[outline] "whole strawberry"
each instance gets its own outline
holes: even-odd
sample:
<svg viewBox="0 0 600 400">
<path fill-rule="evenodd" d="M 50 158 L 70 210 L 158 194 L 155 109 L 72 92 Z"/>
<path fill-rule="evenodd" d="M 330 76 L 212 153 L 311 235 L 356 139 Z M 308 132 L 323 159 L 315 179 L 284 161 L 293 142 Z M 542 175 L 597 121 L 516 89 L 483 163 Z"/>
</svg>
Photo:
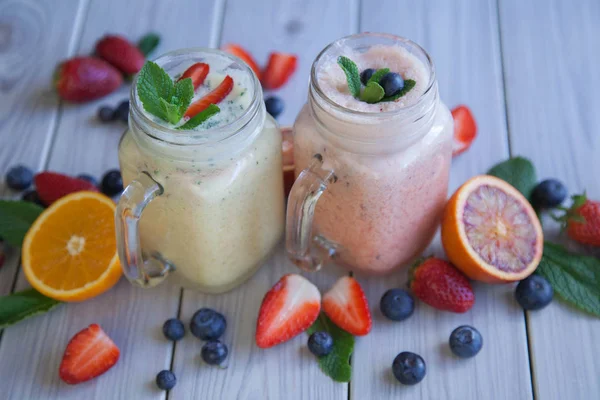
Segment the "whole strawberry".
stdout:
<svg viewBox="0 0 600 400">
<path fill-rule="evenodd" d="M 566 210 L 566 214 L 561 219 L 566 223 L 567 233 L 570 238 L 581 243 L 594 246 L 600 246 L 600 202 L 587 199 L 587 195 L 584 194 L 572 196 L 573 204 L 570 209 Z"/>
<path fill-rule="evenodd" d="M 125 74 L 131 75 L 140 71 L 144 64 L 145 58 L 140 50 L 126 39 L 117 35 L 106 35 L 97 42 L 95 50 L 96 54 L 97 55 L 111 64 Z"/>
<path fill-rule="evenodd" d="M 74 178 L 62 174 L 51 172 L 43 172 L 36 175 L 34 179 L 36 187 L 39 197 L 44 204 L 48 206 L 57 200 L 68 194 L 81 191 L 91 191 L 98 192 L 98 188 L 86 180 Z"/>
<path fill-rule="evenodd" d="M 93 57 L 76 57 L 59 64 L 54 75 L 54 85 L 58 94 L 61 98 L 70 102 L 80 103 L 89 101 L 103 97 L 116 90 L 123 83 L 123 78 L 120 72 L 111 65 L 103 60 Z"/>
<path fill-rule="evenodd" d="M 418 260 L 413 266 L 411 270 L 411 277 L 409 282 L 409 286 L 415 296 L 427 304 L 439 310 L 463 313 L 471 309 L 475 301 L 475 297 L 469 281 L 463 274 L 448 262 L 431 256 L 430 258 Z"/>
</svg>

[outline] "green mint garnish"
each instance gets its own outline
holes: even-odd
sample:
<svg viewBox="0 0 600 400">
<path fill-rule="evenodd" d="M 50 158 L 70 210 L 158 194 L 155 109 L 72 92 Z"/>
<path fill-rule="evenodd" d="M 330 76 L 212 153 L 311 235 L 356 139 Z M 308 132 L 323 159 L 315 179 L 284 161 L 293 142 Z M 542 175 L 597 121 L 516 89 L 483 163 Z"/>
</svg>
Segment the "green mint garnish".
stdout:
<svg viewBox="0 0 600 400">
<path fill-rule="evenodd" d="M 386 95 L 384 90 L 377 81 L 369 81 L 366 87 L 361 94 L 359 98 L 362 101 L 372 104 L 379 102 Z"/>
<path fill-rule="evenodd" d="M 345 73 L 347 79 L 348 85 L 349 90 L 353 97 L 359 97 L 360 93 L 361 85 L 360 76 L 357 65 L 353 61 L 348 58 L 344 56 L 340 56 L 337 61 L 340 66 Z"/>
<path fill-rule="evenodd" d="M 383 102 L 394 101 L 405 95 L 411 90 L 413 89 L 416 84 L 415 80 L 408 79 L 404 81 L 404 87 L 397 93 L 391 96 L 385 97 L 381 100 Z"/>
<path fill-rule="evenodd" d="M 43 208 L 32 203 L 23 201 L 10 201 L 0 200 L 0 236 L 11 245 L 15 247 L 20 247 L 29 228 L 37 218 L 43 211 Z"/>
<path fill-rule="evenodd" d="M 193 117 L 184 124 L 176 129 L 183 130 L 190 130 L 196 127 L 204 122 L 214 115 L 220 112 L 220 108 L 214 104 L 210 104 L 207 108 Z"/>
<path fill-rule="evenodd" d="M 353 351 L 354 345 L 354 337 L 349 333 L 336 326 L 324 313 L 321 313 L 317 320 L 307 331 L 309 335 L 318 331 L 326 331 L 333 337 L 333 349 L 331 353 L 318 359 L 319 366 L 323 372 L 337 382 L 350 382 L 352 370 L 350 363 L 350 357 Z"/>
<path fill-rule="evenodd" d="M 382 77 L 386 74 L 390 72 L 390 69 L 388 68 L 381 68 L 383 69 L 378 69 L 371 77 L 368 81 L 367 84 L 368 86 L 368 83 L 373 82 L 379 83 Z"/>
<path fill-rule="evenodd" d="M 491 168 L 487 173 L 488 175 L 492 175 L 505 181 L 512 185 L 528 199 L 529 199 L 533 190 L 537 183 L 537 176 L 535 168 L 529 159 L 521 157 L 514 157 L 498 164 Z"/>
<path fill-rule="evenodd" d="M 167 122 L 175 124 L 179 121 L 187 109 L 194 95 L 194 91 L 192 81 L 188 78 L 174 83 L 170 76 L 159 66 L 155 62 L 147 61 L 138 76 L 137 89 L 138 95 L 146 111 Z"/>
<path fill-rule="evenodd" d="M 33 289 L 28 289 L 23 291 L 0 297 L 0 329 L 7 327 L 27 318 L 47 312 L 62 302 L 46 297 Z"/>
<path fill-rule="evenodd" d="M 137 45 L 138 48 L 142 53 L 146 58 L 157 47 L 160 41 L 160 36 L 154 33 L 149 33 L 141 38 Z"/>
</svg>

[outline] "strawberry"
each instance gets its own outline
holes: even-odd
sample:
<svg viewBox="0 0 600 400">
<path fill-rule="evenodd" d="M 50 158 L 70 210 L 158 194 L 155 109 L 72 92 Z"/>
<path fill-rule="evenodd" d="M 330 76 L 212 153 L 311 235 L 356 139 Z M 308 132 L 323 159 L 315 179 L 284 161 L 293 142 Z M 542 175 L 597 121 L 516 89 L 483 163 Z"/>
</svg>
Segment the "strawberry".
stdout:
<svg viewBox="0 0 600 400">
<path fill-rule="evenodd" d="M 372 325 L 372 321 L 368 303 L 363 290 L 357 280 L 352 277 L 346 276 L 342 276 L 323 297 L 323 310 L 332 321 L 340 328 L 356 336 L 363 336 L 370 332 Z"/>
<path fill-rule="evenodd" d="M 273 90 L 279 88 L 284 85 L 297 68 L 297 57 L 294 55 L 274 52 L 270 54 L 267 66 L 262 74 L 262 83 L 265 88 Z"/>
<path fill-rule="evenodd" d="M 71 102 L 78 103 L 85 102 L 99 98 L 111 93 L 121 86 L 123 78 L 119 71 L 103 60 L 93 57 L 76 57 L 60 63 L 54 74 L 54 85 L 59 96 L 63 99 Z"/>
<path fill-rule="evenodd" d="M 256 334 L 256 344 L 261 348 L 268 348 L 284 342 L 296 336 L 311 326 L 319 315 L 321 298 L 319 291 L 314 285 L 302 276 L 295 274 L 289 274 L 282 277 L 267 293 L 263 299 L 258 316 Z"/>
<path fill-rule="evenodd" d="M 558 219 L 566 224 L 567 233 L 570 238 L 580 243 L 600 247 L 600 202 L 587 199 L 587 196 L 584 194 L 572 196 L 573 203 L 570 209 L 565 210 L 566 214 L 562 217 Z"/>
<path fill-rule="evenodd" d="M 235 56 L 239 58 L 247 64 L 254 72 L 259 80 L 261 80 L 262 74 L 260 69 L 258 65 L 251 55 L 244 49 L 240 46 L 235 44 L 228 44 L 222 48 L 222 50 Z"/>
<path fill-rule="evenodd" d="M 71 339 L 66 348 L 60 365 L 59 374 L 60 378 L 65 382 L 69 384 L 76 384 L 87 381 L 104 373 L 117 363 L 121 352 L 115 344 L 97 324 L 93 324 L 79 332 Z"/>
<path fill-rule="evenodd" d="M 216 104 L 223 100 L 231 91 L 233 87 L 233 80 L 228 74 L 224 79 L 219 86 L 209 93 L 200 99 L 190 105 L 184 116 L 189 118 L 193 117 L 207 108 L 211 104 Z"/>
<path fill-rule="evenodd" d="M 474 294 L 469 280 L 458 270 L 448 262 L 431 256 L 430 258 L 417 260 L 411 270 L 411 278 L 409 282 L 409 286 L 415 296 L 427 304 L 439 310 L 463 313 L 472 308 L 475 300 Z"/>
<path fill-rule="evenodd" d="M 204 63 L 195 63 L 188 68 L 181 76 L 177 81 L 180 81 L 187 78 L 191 79 L 195 91 L 203 83 L 207 76 L 210 68 L 208 64 Z"/>
<path fill-rule="evenodd" d="M 86 180 L 76 178 L 53 172 L 43 172 L 38 174 L 34 177 L 37 192 L 39 197 L 44 204 L 48 206 L 59 199 L 68 194 L 81 191 L 91 191 L 98 192 L 98 188 Z"/>
<path fill-rule="evenodd" d="M 454 156 L 458 155 L 467 150 L 476 137 L 477 131 L 476 123 L 470 110 L 467 106 L 461 105 L 452 110 L 452 114 L 454 121 L 454 132 L 453 155 Z"/>
<path fill-rule="evenodd" d="M 142 52 L 133 44 L 123 37 L 116 35 L 106 35 L 96 43 L 95 51 L 96 55 L 105 60 L 111 64 L 123 73 L 129 75 L 134 74 L 140 71 L 144 64 L 145 58 Z"/>
</svg>

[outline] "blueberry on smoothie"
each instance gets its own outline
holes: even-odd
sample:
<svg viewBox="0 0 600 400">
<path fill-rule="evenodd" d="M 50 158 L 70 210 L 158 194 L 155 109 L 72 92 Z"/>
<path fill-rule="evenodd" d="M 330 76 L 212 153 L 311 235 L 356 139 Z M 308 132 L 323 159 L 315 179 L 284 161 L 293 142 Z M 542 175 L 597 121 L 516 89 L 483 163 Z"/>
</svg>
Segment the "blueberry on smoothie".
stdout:
<svg viewBox="0 0 600 400">
<path fill-rule="evenodd" d="M 413 385 L 418 383 L 426 376 L 426 365 L 424 359 L 417 354 L 410 352 L 402 352 L 397 355 L 392 364 L 392 371 L 397 380 L 404 385 Z"/>
<path fill-rule="evenodd" d="M 368 68 L 368 69 L 363 70 L 360 75 L 360 79 L 363 84 L 366 86 L 368 81 L 376 71 L 376 70 L 372 68 Z"/>
<path fill-rule="evenodd" d="M 404 85 L 404 81 L 401 76 L 397 73 L 389 72 L 382 77 L 379 83 L 384 90 L 386 96 L 392 96 L 399 92 L 399 91 L 403 89 Z"/>
<path fill-rule="evenodd" d="M 483 343 L 482 337 L 479 331 L 473 327 L 465 325 L 457 327 L 451 334 L 449 340 L 450 349 L 455 355 L 461 358 L 469 358 L 474 356 L 481 350 Z"/>
<path fill-rule="evenodd" d="M 318 331 L 320 332 L 315 332 L 309 336 L 308 343 L 308 347 L 312 354 L 318 357 L 322 357 L 330 354 L 333 349 L 333 339 L 329 333 L 324 331 Z"/>
<path fill-rule="evenodd" d="M 404 290 L 396 288 L 397 289 L 391 289 L 385 292 L 380 301 L 380 309 L 383 315 L 389 319 L 395 321 L 401 321 L 406 319 L 412 315 L 414 310 L 414 300 L 412 296 Z"/>
<path fill-rule="evenodd" d="M 210 365 L 220 365 L 226 358 L 228 354 L 228 350 L 227 346 L 218 340 L 213 340 L 215 341 L 210 341 L 204 344 L 201 350 L 201 356 L 204 362 Z"/>
<path fill-rule="evenodd" d="M 190 324 L 190 329 L 193 335 L 204 341 L 215 340 L 220 338 L 225 331 L 226 327 L 226 321 L 224 316 L 216 311 L 208 308 L 202 308 L 195 313 L 192 318 Z"/>
<path fill-rule="evenodd" d="M 516 288 L 515 293 L 516 300 L 524 310 L 538 310 L 543 308 L 551 302 L 553 297 L 553 289 L 551 285 L 544 277 L 534 274 L 519 282 Z"/>
</svg>

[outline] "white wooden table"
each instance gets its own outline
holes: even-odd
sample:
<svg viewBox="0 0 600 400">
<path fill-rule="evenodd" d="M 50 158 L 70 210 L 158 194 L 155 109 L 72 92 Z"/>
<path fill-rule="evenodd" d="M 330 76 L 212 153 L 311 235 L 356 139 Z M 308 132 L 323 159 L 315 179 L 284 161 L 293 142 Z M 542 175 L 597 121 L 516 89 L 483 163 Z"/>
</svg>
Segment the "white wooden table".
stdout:
<svg viewBox="0 0 600 400">
<path fill-rule="evenodd" d="M 479 136 L 469 152 L 453 161 L 450 189 L 511 155 L 523 155 L 533 160 L 541 177 L 556 177 L 567 183 L 572 193 L 586 190 L 591 197 L 600 198 L 600 71 L 600 1 L 461 0 L 453 1 L 367 0 L 181 0 L 172 2 L 139 0 L 0 0 L 0 175 L 17 162 L 35 169 L 101 175 L 105 170 L 117 167 L 117 144 L 124 127 L 100 125 L 93 120 L 98 104 L 115 104 L 128 96 L 126 86 L 104 100 L 81 106 L 65 105 L 48 89 L 55 63 L 72 55 L 90 53 L 96 40 L 107 32 L 121 33 L 135 39 L 152 30 L 163 36 L 157 55 L 176 48 L 240 43 L 262 62 L 273 49 L 299 54 L 299 68 L 289 84 L 277 94 L 288 104 L 279 122 L 290 125 L 305 100 L 310 64 L 320 49 L 336 38 L 359 31 L 386 31 L 411 38 L 428 50 L 435 61 L 441 96 L 450 107 L 463 102 L 471 107 L 479 123 Z M 265 351 L 254 346 L 255 319 L 262 296 L 283 273 L 296 271 L 281 251 L 248 282 L 225 296 L 204 295 L 169 284 L 147 291 L 131 287 L 124 279 L 111 291 L 86 303 L 67 305 L 4 330 L 0 343 L 0 399 L 161 399 L 167 396 L 153 385 L 156 372 L 171 367 L 179 380 L 168 399 L 361 399 L 408 398 L 433 399 L 600 399 L 600 319 L 586 316 L 557 301 L 540 312 L 524 313 L 513 299 L 513 285 L 475 285 L 476 305 L 465 315 L 438 312 L 419 302 L 415 315 L 404 323 L 388 323 L 378 312 L 378 302 L 385 289 L 406 284 L 403 272 L 386 279 L 360 277 L 374 312 L 374 330 L 368 337 L 358 338 L 352 359 L 353 377 L 350 384 L 335 383 L 321 373 L 313 357 L 306 351 L 306 336 Z M 100 378 L 77 386 L 67 386 L 58 379 L 58 366 L 67 342 L 73 334 L 93 322 L 99 323 L 122 349 L 119 364 Z M 206 367 L 199 359 L 201 343 L 191 335 L 175 345 L 163 338 L 160 327 L 166 319 L 179 315 L 185 322 L 201 306 L 215 307 L 226 315 L 229 326 L 224 339 L 230 349 L 228 370 Z M 474 324 L 484 335 L 484 348 L 475 359 L 458 360 L 450 356 L 446 342 L 452 329 L 461 324 Z M 394 355 L 405 350 L 420 353 L 427 361 L 428 374 L 421 384 L 409 388 L 394 381 L 390 371 Z M 25 288 L 28 284 L 19 270 L 19 251 L 12 251 L 0 274 L 0 295 Z M 331 268 L 310 278 L 324 289 L 344 271 Z M 438 240 L 430 251 L 441 253 Z M 0 195 L 14 195 L 0 186 Z"/>
</svg>

